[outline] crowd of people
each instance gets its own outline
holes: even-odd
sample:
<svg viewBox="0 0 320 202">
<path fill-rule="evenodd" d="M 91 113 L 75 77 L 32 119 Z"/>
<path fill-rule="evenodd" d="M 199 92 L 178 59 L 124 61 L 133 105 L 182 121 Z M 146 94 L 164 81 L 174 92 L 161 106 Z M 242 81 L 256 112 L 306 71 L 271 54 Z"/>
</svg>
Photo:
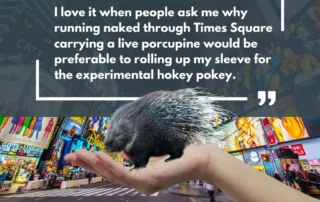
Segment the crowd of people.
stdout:
<svg viewBox="0 0 320 202">
<path fill-rule="evenodd" d="M 43 180 L 43 184 L 42 189 L 47 189 L 53 187 L 54 181 L 56 178 L 58 174 L 58 173 L 42 171 L 40 174 L 38 171 L 36 171 L 33 170 L 28 174 L 26 184 L 25 186 L 27 186 L 28 182 L 32 181 Z"/>
<path fill-rule="evenodd" d="M 320 183 L 319 185 L 320 180 L 320 176 L 318 170 L 314 169 L 310 169 L 309 171 L 303 171 L 292 169 L 294 170 L 289 170 L 290 166 L 289 164 L 285 164 L 285 169 L 283 174 L 283 178 L 278 174 L 274 174 L 274 178 L 279 181 L 284 183 L 293 188 L 299 190 L 304 193 L 310 195 L 310 193 L 309 186 L 314 185 L 320 189 Z"/>
<path fill-rule="evenodd" d="M 27 182 L 26 180 L 25 187 L 26 187 L 29 182 L 32 181 L 43 180 L 43 184 L 42 189 L 48 189 L 56 187 L 56 185 L 60 183 L 58 179 L 58 178 L 62 177 L 63 179 L 63 181 L 69 181 L 74 180 L 87 178 L 88 179 L 88 183 L 90 184 L 93 177 L 97 177 L 97 175 L 95 173 L 91 172 L 84 172 L 84 174 L 78 175 L 78 173 L 73 172 L 69 172 L 69 174 L 67 175 L 62 175 L 64 174 L 60 171 L 52 172 L 54 171 L 44 171 L 40 172 L 32 170 L 27 176 Z"/>
</svg>

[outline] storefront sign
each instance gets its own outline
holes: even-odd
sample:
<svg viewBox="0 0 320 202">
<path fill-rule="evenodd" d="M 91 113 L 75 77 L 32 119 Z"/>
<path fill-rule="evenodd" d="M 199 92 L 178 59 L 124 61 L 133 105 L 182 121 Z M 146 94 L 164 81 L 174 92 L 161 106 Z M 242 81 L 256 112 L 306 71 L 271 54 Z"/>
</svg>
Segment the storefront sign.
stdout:
<svg viewBox="0 0 320 202">
<path fill-rule="evenodd" d="M 13 143 L 7 142 L 3 142 L 1 146 L 1 150 L 7 151 L 14 150 L 18 150 L 20 146 L 20 144 Z"/>
<path fill-rule="evenodd" d="M 311 166 L 320 165 L 320 160 L 318 159 L 314 159 L 316 160 L 308 160 L 309 165 Z"/>
<path fill-rule="evenodd" d="M 23 147 L 21 144 L 20 149 L 17 153 L 18 156 L 22 156 L 35 157 L 40 157 L 41 153 L 42 155 L 43 149 L 43 148 L 34 147 L 34 146 L 23 145 Z"/>
<path fill-rule="evenodd" d="M 251 151 L 250 154 L 250 160 L 255 163 L 256 163 L 260 162 L 260 158 L 258 152 L 254 151 Z"/>
<path fill-rule="evenodd" d="M 276 136 L 274 135 L 276 135 L 268 119 L 266 118 L 265 117 L 262 121 L 264 128 L 266 132 L 267 138 L 270 145 L 278 144 L 277 143 Z"/>
<path fill-rule="evenodd" d="M 302 144 L 297 144 L 295 145 L 291 145 L 291 146 L 293 153 L 298 154 L 298 156 L 305 156 L 306 154 Z"/>
<path fill-rule="evenodd" d="M 299 160 L 299 162 L 301 166 L 305 166 L 309 165 L 308 162 L 308 160 L 304 160 L 306 159 L 302 160 Z"/>
<path fill-rule="evenodd" d="M 23 156 L 34 157 L 40 157 L 43 151 L 43 148 L 36 147 L 32 146 L 24 145 L 13 143 L 7 142 L 3 142 L 0 146 L 0 154 L 11 155 Z"/>
</svg>

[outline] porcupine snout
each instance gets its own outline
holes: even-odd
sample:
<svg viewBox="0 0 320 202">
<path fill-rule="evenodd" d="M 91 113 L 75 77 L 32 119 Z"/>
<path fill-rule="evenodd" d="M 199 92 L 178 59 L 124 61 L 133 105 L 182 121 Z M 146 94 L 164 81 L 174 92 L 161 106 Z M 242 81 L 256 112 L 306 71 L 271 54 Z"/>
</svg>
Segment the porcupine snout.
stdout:
<svg viewBox="0 0 320 202">
<path fill-rule="evenodd" d="M 108 135 L 108 136 L 105 137 L 104 144 L 106 149 L 108 149 L 112 148 L 113 141 L 112 137 Z"/>
</svg>

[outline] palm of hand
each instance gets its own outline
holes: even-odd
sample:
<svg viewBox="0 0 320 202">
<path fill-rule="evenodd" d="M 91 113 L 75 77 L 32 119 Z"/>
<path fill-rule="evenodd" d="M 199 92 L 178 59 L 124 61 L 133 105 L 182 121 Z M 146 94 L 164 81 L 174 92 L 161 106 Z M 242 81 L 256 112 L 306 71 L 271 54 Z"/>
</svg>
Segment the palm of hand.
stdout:
<svg viewBox="0 0 320 202">
<path fill-rule="evenodd" d="M 190 180 L 201 178 L 204 170 L 206 170 L 208 163 L 208 156 L 204 146 L 190 145 L 184 150 L 184 154 L 181 158 L 167 162 L 165 162 L 166 157 L 151 158 L 146 168 L 137 169 L 130 171 L 130 169 L 115 161 L 108 155 L 100 152 L 95 154 L 85 150 L 79 150 L 72 154 L 68 154 L 65 158 L 67 161 L 71 161 L 81 166 L 98 174 L 111 181 L 114 181 L 136 189 L 141 192 L 146 194 L 150 194 L 176 184 Z M 205 169 L 199 169 L 200 167 Z"/>
</svg>

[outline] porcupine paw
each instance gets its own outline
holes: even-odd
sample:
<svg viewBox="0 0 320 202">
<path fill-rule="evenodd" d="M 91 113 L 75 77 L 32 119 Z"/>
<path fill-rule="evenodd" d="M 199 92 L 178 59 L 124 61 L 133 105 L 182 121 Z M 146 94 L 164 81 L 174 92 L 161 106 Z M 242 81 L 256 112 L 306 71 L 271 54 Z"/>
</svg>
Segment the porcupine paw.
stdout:
<svg viewBox="0 0 320 202">
<path fill-rule="evenodd" d="M 164 161 L 167 162 L 177 159 L 177 157 L 169 157 L 169 158 Z"/>
<path fill-rule="evenodd" d="M 134 167 L 132 168 L 128 170 L 130 171 L 130 172 L 139 168 Z"/>
<path fill-rule="evenodd" d="M 130 171 L 137 170 L 141 168 L 145 168 L 147 166 L 138 166 L 140 167 L 135 166 L 132 168 L 128 170 Z"/>
<path fill-rule="evenodd" d="M 167 162 L 180 158 L 183 154 L 183 152 L 176 152 L 172 154 L 171 153 L 169 158 L 164 161 Z"/>
<path fill-rule="evenodd" d="M 133 169 L 132 167 L 129 171 L 135 170 L 141 168 L 145 168 L 147 164 L 148 163 L 142 162 L 133 162 Z"/>
</svg>

